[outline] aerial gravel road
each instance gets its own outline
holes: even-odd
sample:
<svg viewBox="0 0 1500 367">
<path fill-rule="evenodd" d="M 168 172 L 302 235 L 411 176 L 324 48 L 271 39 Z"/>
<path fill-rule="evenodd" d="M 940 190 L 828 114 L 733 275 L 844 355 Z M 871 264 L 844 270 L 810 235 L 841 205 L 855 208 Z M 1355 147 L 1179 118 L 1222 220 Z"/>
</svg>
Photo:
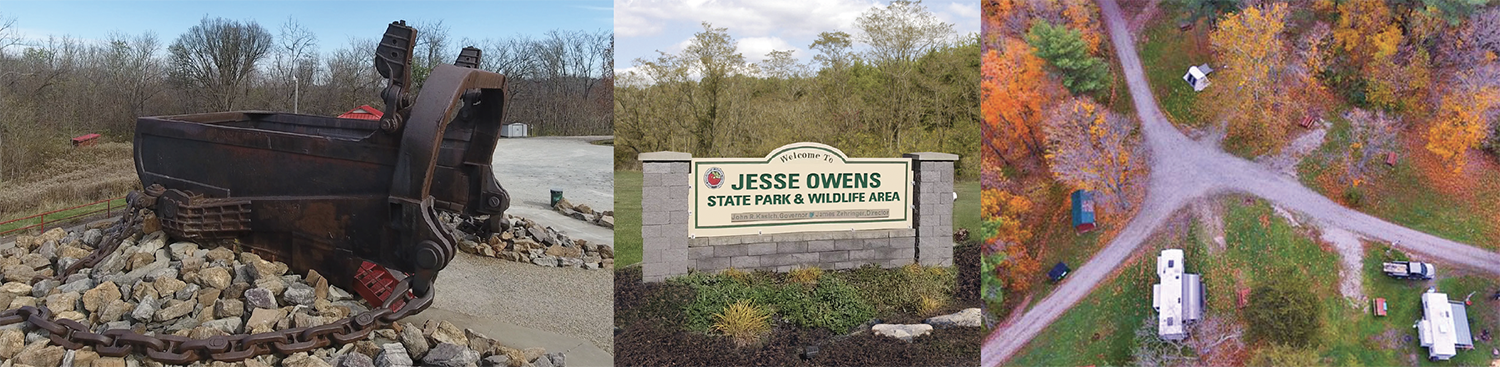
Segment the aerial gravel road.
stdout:
<svg viewBox="0 0 1500 367">
<path fill-rule="evenodd" d="M 1500 254 L 1406 228 L 1345 207 L 1301 185 L 1297 180 L 1262 165 L 1230 155 L 1211 144 L 1189 139 L 1169 123 L 1161 112 L 1144 75 L 1132 37 L 1115 1 L 1099 0 L 1107 30 L 1122 65 L 1151 157 L 1145 200 L 1140 211 L 1108 245 L 1074 272 L 1055 290 L 1011 323 L 999 326 L 985 341 L 981 353 L 982 366 L 998 366 L 1005 363 L 1045 328 L 1082 299 L 1121 265 L 1173 213 L 1194 200 L 1219 194 L 1242 193 L 1266 199 L 1281 207 L 1308 217 L 1317 226 L 1347 230 L 1370 240 L 1389 242 L 1405 251 L 1421 254 L 1433 260 L 1500 275 Z"/>
</svg>

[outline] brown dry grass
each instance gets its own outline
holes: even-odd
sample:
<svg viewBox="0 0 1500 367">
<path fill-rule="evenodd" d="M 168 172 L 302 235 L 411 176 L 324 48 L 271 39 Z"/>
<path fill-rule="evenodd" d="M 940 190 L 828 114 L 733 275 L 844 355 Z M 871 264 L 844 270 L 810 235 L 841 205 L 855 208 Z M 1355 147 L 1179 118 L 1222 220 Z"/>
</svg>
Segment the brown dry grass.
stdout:
<svg viewBox="0 0 1500 367">
<path fill-rule="evenodd" d="M 22 177 L 8 178 L 0 184 L 0 220 L 8 220 L 121 196 L 141 186 L 134 168 L 131 143 L 110 142 L 88 147 L 67 150 L 50 158 L 39 167 L 28 168 Z"/>
</svg>

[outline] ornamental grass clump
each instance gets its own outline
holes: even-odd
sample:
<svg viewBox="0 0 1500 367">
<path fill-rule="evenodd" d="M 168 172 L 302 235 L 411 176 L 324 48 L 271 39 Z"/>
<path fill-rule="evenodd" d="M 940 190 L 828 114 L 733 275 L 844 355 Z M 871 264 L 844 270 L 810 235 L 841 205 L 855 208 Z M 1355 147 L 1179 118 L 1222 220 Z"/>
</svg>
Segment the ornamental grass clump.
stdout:
<svg viewBox="0 0 1500 367">
<path fill-rule="evenodd" d="M 713 315 L 715 322 L 713 326 L 715 330 L 732 339 L 736 345 L 741 347 L 754 344 L 764 335 L 770 331 L 770 313 L 754 305 L 748 300 L 740 300 L 725 308 L 719 313 Z"/>
<path fill-rule="evenodd" d="M 801 267 L 791 270 L 787 275 L 787 280 L 791 283 L 806 285 L 811 285 L 816 284 L 817 280 L 822 276 L 823 270 L 815 266 L 810 266 L 808 267 Z"/>
</svg>

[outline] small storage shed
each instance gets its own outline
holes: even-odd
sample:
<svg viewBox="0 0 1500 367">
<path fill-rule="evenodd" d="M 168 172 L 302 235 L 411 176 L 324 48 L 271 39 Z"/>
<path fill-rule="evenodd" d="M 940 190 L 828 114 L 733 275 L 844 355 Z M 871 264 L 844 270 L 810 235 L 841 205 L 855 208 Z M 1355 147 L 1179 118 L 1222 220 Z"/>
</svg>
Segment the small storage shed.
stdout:
<svg viewBox="0 0 1500 367">
<path fill-rule="evenodd" d="M 1065 263 L 1059 261 L 1048 273 L 1049 278 L 1055 281 L 1059 281 L 1063 279 L 1071 270 Z"/>
<path fill-rule="evenodd" d="M 368 105 L 362 105 L 356 108 L 338 116 L 338 118 L 351 119 L 368 120 L 375 121 L 380 120 L 384 113 L 379 110 Z"/>
<path fill-rule="evenodd" d="M 100 137 L 100 135 L 96 133 L 92 133 L 79 136 L 71 139 L 72 144 L 74 147 L 78 147 L 91 146 L 95 144 Z"/>
<path fill-rule="evenodd" d="M 518 138 L 527 137 L 529 132 L 528 125 L 523 123 L 510 123 L 502 126 L 500 136 L 508 138 Z"/>
<path fill-rule="evenodd" d="M 1201 91 L 1207 87 L 1210 84 L 1206 76 L 1214 71 L 1207 63 L 1197 66 L 1191 66 L 1183 77 L 1184 80 L 1196 91 Z"/>
<path fill-rule="evenodd" d="M 1071 197 L 1072 207 L 1071 211 L 1072 217 L 1072 224 L 1079 233 L 1087 232 L 1095 229 L 1095 211 L 1093 193 L 1086 190 L 1077 190 L 1072 193 Z"/>
</svg>

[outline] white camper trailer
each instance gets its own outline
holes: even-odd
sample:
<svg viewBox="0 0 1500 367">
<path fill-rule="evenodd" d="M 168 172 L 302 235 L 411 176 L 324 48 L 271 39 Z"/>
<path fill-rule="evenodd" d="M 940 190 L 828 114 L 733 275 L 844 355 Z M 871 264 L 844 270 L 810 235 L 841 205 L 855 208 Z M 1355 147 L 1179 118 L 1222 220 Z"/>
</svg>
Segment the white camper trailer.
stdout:
<svg viewBox="0 0 1500 367">
<path fill-rule="evenodd" d="M 1447 360 L 1455 356 L 1458 349 L 1473 349 L 1473 342 L 1468 323 L 1465 305 L 1461 302 L 1451 302 L 1445 293 L 1437 293 L 1430 288 L 1427 293 L 1422 294 L 1423 310 L 1423 318 L 1414 326 L 1418 331 L 1421 346 L 1429 349 L 1429 359 L 1434 361 Z"/>
<path fill-rule="evenodd" d="M 1182 340 L 1188 337 L 1187 325 L 1201 320 L 1203 311 L 1203 296 L 1201 279 L 1198 274 L 1185 274 L 1184 252 L 1180 249 L 1163 250 L 1157 261 L 1157 272 L 1161 283 L 1153 285 L 1152 307 L 1158 312 L 1158 333 L 1161 338 L 1168 340 Z"/>
</svg>

